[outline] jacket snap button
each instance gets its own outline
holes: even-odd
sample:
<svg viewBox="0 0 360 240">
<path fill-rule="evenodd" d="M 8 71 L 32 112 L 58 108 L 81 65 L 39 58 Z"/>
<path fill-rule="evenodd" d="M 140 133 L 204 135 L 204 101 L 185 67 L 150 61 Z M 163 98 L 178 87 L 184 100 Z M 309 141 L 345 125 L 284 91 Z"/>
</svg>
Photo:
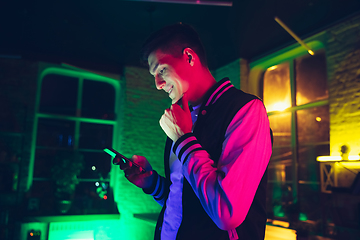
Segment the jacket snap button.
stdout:
<svg viewBox="0 0 360 240">
<path fill-rule="evenodd" d="M 202 110 L 201 114 L 204 115 L 207 113 L 206 110 Z"/>
</svg>

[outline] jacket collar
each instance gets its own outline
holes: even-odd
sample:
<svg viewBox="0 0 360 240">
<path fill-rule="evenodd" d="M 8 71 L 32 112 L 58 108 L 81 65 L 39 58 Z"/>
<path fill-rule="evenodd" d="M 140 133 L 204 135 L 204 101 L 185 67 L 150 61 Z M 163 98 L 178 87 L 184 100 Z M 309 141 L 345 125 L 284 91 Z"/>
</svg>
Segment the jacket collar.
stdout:
<svg viewBox="0 0 360 240">
<path fill-rule="evenodd" d="M 212 86 L 208 92 L 206 94 L 203 103 L 201 104 L 201 108 L 205 108 L 209 106 L 214 104 L 227 90 L 233 87 L 234 87 L 231 83 L 228 77 L 224 78 Z"/>
</svg>

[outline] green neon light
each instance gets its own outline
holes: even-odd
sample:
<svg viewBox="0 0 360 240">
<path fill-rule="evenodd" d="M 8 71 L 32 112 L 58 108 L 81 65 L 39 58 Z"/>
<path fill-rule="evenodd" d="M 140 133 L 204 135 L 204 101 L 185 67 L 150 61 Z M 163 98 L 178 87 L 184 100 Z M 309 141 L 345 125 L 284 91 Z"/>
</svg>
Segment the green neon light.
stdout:
<svg viewBox="0 0 360 240">
<path fill-rule="evenodd" d="M 38 113 L 37 116 L 40 118 L 57 119 L 62 120 L 66 120 L 82 122 L 90 123 L 103 124 L 107 124 L 112 125 L 117 123 L 116 121 L 112 120 L 96 119 L 80 117 L 70 116 L 59 115 L 51 114 Z"/>
<path fill-rule="evenodd" d="M 40 74 L 40 79 L 43 79 L 46 75 L 50 74 L 63 75 L 76 78 L 84 78 L 88 80 L 99 81 L 107 82 L 108 83 L 114 86 L 115 89 L 118 90 L 120 89 L 119 82 L 116 80 L 93 73 L 89 72 L 82 72 L 71 70 L 53 67 L 51 67 L 46 69 Z"/>
</svg>

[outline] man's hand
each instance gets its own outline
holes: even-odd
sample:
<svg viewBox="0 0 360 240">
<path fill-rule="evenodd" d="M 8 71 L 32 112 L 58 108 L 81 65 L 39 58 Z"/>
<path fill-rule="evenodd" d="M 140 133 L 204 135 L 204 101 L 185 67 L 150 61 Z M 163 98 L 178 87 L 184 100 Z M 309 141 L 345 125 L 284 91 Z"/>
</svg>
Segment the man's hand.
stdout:
<svg viewBox="0 0 360 240">
<path fill-rule="evenodd" d="M 185 93 L 182 98 L 182 109 L 178 104 L 174 104 L 168 109 L 166 109 L 159 122 L 161 127 L 168 137 L 172 139 L 175 142 L 183 135 L 192 131 L 192 121 L 187 98 Z"/>
<path fill-rule="evenodd" d="M 131 162 L 128 162 L 128 164 L 124 164 L 120 165 L 120 169 L 124 171 L 125 175 L 125 176 L 128 180 L 129 181 L 135 185 L 140 188 L 147 188 L 151 186 L 153 176 L 152 173 L 152 168 L 150 164 L 145 157 L 136 155 L 132 156 L 132 160 L 144 169 L 147 171 L 143 174 L 140 169 L 132 164 Z"/>
</svg>

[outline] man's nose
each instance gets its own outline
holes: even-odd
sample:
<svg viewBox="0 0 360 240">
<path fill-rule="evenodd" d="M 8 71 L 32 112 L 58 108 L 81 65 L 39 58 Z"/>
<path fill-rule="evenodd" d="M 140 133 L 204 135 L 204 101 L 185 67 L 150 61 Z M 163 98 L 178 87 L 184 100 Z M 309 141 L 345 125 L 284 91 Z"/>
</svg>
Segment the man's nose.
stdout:
<svg viewBox="0 0 360 240">
<path fill-rule="evenodd" d="M 155 84 L 157 89 L 160 90 L 165 86 L 166 82 L 161 78 L 156 76 L 155 79 Z"/>
</svg>

